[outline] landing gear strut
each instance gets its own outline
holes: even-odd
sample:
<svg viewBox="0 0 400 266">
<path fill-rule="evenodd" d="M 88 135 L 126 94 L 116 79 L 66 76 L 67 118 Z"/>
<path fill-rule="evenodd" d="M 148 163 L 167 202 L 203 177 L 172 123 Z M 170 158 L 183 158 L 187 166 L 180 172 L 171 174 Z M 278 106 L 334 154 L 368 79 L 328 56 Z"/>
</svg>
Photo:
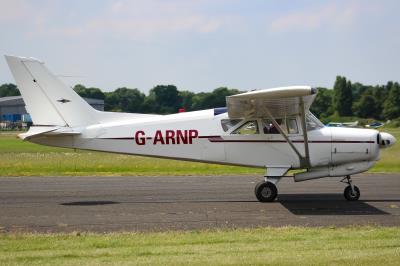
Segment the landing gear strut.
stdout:
<svg viewBox="0 0 400 266">
<path fill-rule="evenodd" d="M 260 202 L 273 202 L 276 198 L 278 194 L 278 191 L 276 185 L 272 182 L 266 180 L 259 183 L 255 186 L 255 194 L 257 198 Z"/>
<path fill-rule="evenodd" d="M 359 199 L 360 195 L 360 191 L 358 187 L 354 185 L 353 186 L 352 180 L 350 176 L 347 176 L 340 181 L 343 183 L 349 184 L 348 185 L 344 191 L 344 197 L 349 201 L 356 201 Z"/>
</svg>

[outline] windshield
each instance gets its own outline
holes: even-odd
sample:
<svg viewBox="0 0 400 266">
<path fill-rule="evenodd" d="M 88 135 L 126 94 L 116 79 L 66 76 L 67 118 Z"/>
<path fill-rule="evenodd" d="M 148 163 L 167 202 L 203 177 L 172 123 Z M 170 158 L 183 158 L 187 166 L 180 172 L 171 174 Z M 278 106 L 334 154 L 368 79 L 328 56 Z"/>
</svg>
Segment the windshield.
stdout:
<svg viewBox="0 0 400 266">
<path fill-rule="evenodd" d="M 306 123 L 307 131 L 311 131 L 317 129 L 323 128 L 324 127 L 323 123 L 310 112 L 309 111 L 306 115 Z"/>
</svg>

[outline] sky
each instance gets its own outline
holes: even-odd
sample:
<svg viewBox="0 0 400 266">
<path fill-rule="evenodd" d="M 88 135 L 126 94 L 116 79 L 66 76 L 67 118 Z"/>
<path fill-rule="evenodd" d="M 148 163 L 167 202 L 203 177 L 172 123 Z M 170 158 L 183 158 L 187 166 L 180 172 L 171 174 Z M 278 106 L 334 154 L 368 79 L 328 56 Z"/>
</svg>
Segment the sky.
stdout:
<svg viewBox="0 0 400 266">
<path fill-rule="evenodd" d="M 153 87 L 160 84 L 175 84 L 179 89 L 196 92 L 209 91 L 222 86 L 244 90 L 248 90 L 295 85 L 304 85 L 332 87 L 336 76 L 343 75 L 353 81 L 371 85 L 384 84 L 389 80 L 400 81 L 400 1 L 349 0 L 345 1 L 225 0 L 123 0 L 117 1 L 93 0 L 0 0 L 0 55 L 7 54 L 38 58 L 46 63 L 48 68 L 70 86 L 81 83 L 89 87 L 97 87 L 107 92 L 120 87 L 137 88 L 146 93 Z M 0 84 L 14 82 L 5 60 L 0 58 Z"/>
</svg>

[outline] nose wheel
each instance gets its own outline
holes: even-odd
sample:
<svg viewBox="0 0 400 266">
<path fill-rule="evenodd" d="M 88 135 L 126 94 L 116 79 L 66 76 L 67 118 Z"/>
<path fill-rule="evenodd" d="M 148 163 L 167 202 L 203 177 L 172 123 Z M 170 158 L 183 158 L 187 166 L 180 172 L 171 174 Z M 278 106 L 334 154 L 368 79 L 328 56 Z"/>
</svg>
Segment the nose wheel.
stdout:
<svg viewBox="0 0 400 266">
<path fill-rule="evenodd" d="M 350 176 L 346 176 L 345 178 L 340 181 L 349 185 L 344 189 L 344 196 L 346 200 L 351 201 L 356 201 L 359 199 L 360 195 L 360 191 L 358 187 L 354 185 L 353 186 L 352 180 Z"/>
<path fill-rule="evenodd" d="M 257 198 L 260 202 L 273 202 L 276 198 L 278 194 L 278 192 L 275 184 L 271 182 L 267 181 L 263 181 L 259 183 L 258 183 L 255 188 L 255 194 Z"/>
</svg>

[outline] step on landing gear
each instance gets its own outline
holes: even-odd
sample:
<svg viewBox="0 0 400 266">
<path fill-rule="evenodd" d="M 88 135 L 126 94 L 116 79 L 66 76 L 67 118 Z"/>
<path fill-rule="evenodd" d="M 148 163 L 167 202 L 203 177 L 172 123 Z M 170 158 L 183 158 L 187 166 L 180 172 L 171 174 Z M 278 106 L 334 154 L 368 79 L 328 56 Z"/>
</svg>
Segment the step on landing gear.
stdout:
<svg viewBox="0 0 400 266">
<path fill-rule="evenodd" d="M 350 176 L 347 176 L 340 181 L 340 182 L 348 184 L 344 191 L 344 197 L 349 201 L 356 201 L 359 199 L 360 195 L 360 191 L 358 187 L 354 185 L 353 186 L 352 180 Z"/>
<path fill-rule="evenodd" d="M 259 182 L 255 187 L 255 194 L 257 199 L 261 202 L 273 202 L 276 198 L 278 194 L 278 191 L 276 185 L 273 183 L 277 183 L 275 182 L 268 181 L 266 177 L 265 181 Z"/>
</svg>

